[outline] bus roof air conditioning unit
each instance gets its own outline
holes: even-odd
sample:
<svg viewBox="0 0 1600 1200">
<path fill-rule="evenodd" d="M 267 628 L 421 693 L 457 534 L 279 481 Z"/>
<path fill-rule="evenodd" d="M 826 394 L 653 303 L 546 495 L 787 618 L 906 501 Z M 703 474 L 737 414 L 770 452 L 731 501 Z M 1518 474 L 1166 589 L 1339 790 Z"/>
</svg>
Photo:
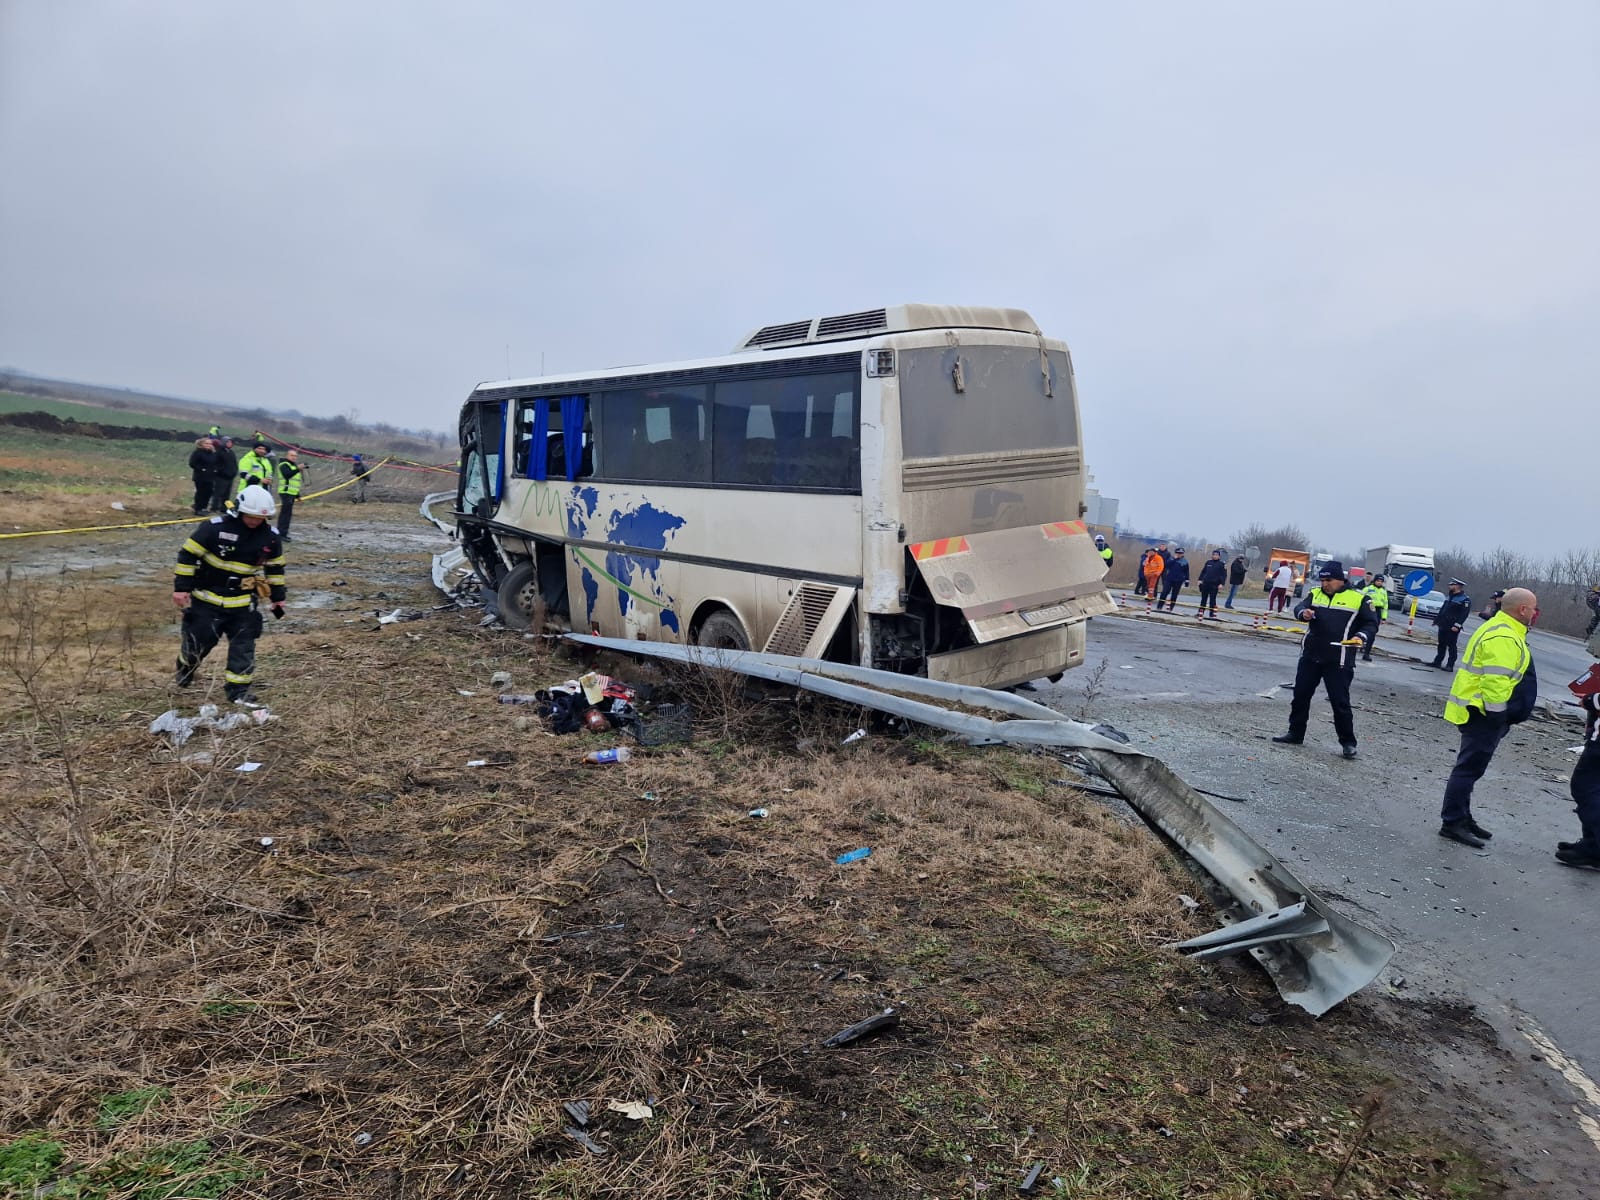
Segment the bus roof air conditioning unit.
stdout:
<svg viewBox="0 0 1600 1200">
<path fill-rule="evenodd" d="M 1028 312 L 1005 308 L 909 304 L 770 325 L 759 328 L 740 342 L 735 351 L 775 348 L 869 337 L 875 334 L 937 329 L 966 328 L 1020 332 L 1034 337 L 1043 336 Z"/>
</svg>

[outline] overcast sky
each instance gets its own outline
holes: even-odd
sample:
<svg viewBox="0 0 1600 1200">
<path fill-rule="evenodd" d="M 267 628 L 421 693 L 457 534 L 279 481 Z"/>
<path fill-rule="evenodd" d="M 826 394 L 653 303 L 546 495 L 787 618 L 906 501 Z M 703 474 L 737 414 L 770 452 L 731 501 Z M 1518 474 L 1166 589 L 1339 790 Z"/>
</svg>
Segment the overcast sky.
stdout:
<svg viewBox="0 0 1600 1200">
<path fill-rule="evenodd" d="M 1296 521 L 1323 544 L 1515 545 L 1538 553 L 1597 543 L 1593 420 L 1600 300 L 1600 4 L 1572 3 L 1048 3 L 577 4 L 0 0 L 0 363 L 36 373 L 206 399 L 446 429 L 478 380 L 558 371 L 724 353 L 754 325 L 908 301 L 1020 306 L 1074 348 L 1088 457 L 1100 487 L 1136 526 L 1225 535 L 1250 522 Z"/>
</svg>

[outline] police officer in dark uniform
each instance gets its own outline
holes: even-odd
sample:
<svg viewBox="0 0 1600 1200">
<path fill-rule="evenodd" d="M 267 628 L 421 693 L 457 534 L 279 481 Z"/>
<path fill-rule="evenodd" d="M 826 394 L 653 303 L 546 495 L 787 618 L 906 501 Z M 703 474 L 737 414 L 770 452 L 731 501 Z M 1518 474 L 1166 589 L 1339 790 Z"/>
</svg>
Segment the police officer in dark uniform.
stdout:
<svg viewBox="0 0 1600 1200">
<path fill-rule="evenodd" d="M 1453 577 L 1448 586 L 1447 597 L 1433 621 L 1438 629 L 1438 642 L 1436 656 L 1431 665 L 1442 670 L 1453 671 L 1458 653 L 1457 643 L 1461 630 L 1471 611 L 1471 599 L 1466 593 L 1466 583 Z"/>
<path fill-rule="evenodd" d="M 1377 629 L 1377 617 L 1370 601 L 1361 591 L 1345 587 L 1345 573 L 1341 561 L 1331 559 L 1319 570 L 1320 587 L 1306 595 L 1294 608 L 1295 618 L 1308 623 L 1295 680 L 1287 733 L 1271 739 L 1278 744 L 1302 745 L 1308 722 L 1311 701 L 1319 683 L 1326 688 L 1343 757 L 1351 760 L 1358 755 L 1349 690 L 1354 671 L 1354 656 L 1367 632 Z"/>
<path fill-rule="evenodd" d="M 202 661 L 225 635 L 229 640 L 225 693 L 230 701 L 248 703 L 255 700 L 250 688 L 253 679 L 255 644 L 264 626 L 257 602 L 268 598 L 275 619 L 283 617 L 286 592 L 283 551 L 278 532 L 269 522 L 276 508 L 270 492 L 254 484 L 240 493 L 236 510 L 199 525 L 180 548 L 174 570 L 173 603 L 184 612 L 175 681 L 182 688 L 190 685 Z"/>
</svg>

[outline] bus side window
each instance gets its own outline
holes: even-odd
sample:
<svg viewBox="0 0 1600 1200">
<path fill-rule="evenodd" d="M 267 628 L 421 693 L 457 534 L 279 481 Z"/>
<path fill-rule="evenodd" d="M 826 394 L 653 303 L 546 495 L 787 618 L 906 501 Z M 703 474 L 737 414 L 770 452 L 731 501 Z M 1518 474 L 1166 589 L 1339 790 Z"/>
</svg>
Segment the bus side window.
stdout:
<svg viewBox="0 0 1600 1200">
<path fill-rule="evenodd" d="M 706 482 L 710 469 L 710 445 L 707 437 L 706 386 L 696 385 L 685 387 L 606 392 L 599 409 L 600 466 L 608 478 L 677 482 Z"/>
<path fill-rule="evenodd" d="M 531 450 L 536 409 L 542 400 L 524 400 L 518 402 L 516 407 L 515 438 L 513 454 L 513 475 L 517 478 L 530 478 Z"/>
<path fill-rule="evenodd" d="M 722 383 L 717 385 L 714 422 L 714 477 L 717 482 L 732 485 L 852 490 L 859 486 L 859 439 L 855 408 L 856 386 L 854 375 L 843 373 Z"/>
</svg>

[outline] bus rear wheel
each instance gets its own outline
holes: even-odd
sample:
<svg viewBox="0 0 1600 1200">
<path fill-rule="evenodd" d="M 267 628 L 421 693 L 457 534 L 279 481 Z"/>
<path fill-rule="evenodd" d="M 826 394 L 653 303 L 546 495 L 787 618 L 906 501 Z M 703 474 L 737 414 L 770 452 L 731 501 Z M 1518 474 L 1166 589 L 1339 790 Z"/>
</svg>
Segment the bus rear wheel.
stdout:
<svg viewBox="0 0 1600 1200">
<path fill-rule="evenodd" d="M 520 631 L 543 625 L 545 607 L 534 562 L 528 561 L 517 565 L 503 577 L 497 589 L 496 597 L 501 622 L 508 628 Z"/>
<path fill-rule="evenodd" d="M 744 651 L 750 649 L 750 640 L 741 623 L 732 613 L 725 609 L 718 609 L 708 615 L 700 625 L 695 637 L 696 645 L 706 648 Z"/>
</svg>

